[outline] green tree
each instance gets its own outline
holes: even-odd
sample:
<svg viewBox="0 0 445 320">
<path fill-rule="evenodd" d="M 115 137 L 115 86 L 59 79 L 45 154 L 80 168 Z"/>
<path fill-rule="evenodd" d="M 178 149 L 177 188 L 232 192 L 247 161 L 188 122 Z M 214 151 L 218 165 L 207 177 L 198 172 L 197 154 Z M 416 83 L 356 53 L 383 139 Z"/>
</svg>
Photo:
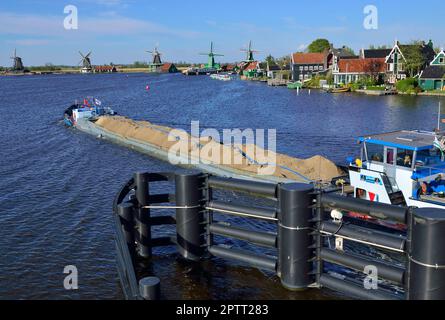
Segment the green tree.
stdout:
<svg viewBox="0 0 445 320">
<path fill-rule="evenodd" d="M 290 65 L 291 61 L 291 57 L 287 55 L 287 56 L 282 57 L 278 59 L 276 59 L 276 64 L 283 68 L 284 67 Z"/>
<path fill-rule="evenodd" d="M 266 58 L 265 61 L 270 65 L 275 65 L 276 63 L 275 58 L 273 56 L 269 54 Z"/>
<path fill-rule="evenodd" d="M 354 56 L 356 55 L 354 50 L 352 48 L 345 46 L 343 49 L 345 52 L 353 56 Z"/>
<path fill-rule="evenodd" d="M 409 45 L 403 47 L 403 53 L 406 61 L 404 63 L 404 67 L 406 72 L 412 77 L 419 73 L 426 62 L 420 46 L 416 45 Z"/>
<path fill-rule="evenodd" d="M 313 53 L 321 53 L 325 51 L 330 49 L 330 42 L 326 39 L 318 39 L 314 41 L 308 46 L 308 52 Z"/>
</svg>

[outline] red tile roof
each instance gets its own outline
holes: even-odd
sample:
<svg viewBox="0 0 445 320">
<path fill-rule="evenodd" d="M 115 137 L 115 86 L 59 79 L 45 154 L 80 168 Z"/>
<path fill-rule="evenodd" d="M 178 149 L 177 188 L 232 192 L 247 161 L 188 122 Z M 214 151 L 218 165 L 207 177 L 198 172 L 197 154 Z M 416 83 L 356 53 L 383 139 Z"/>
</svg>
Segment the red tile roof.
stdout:
<svg viewBox="0 0 445 320">
<path fill-rule="evenodd" d="M 384 73 L 386 70 L 385 58 L 378 58 L 372 59 L 371 57 L 366 59 L 346 59 L 340 60 L 338 64 L 340 73 L 364 73 L 375 72 Z"/>
<path fill-rule="evenodd" d="M 324 64 L 327 55 L 324 53 L 294 53 L 293 56 L 293 62 L 296 64 Z"/>
<path fill-rule="evenodd" d="M 172 65 L 172 63 L 165 63 L 161 66 L 161 70 L 164 72 L 169 72 L 170 68 Z"/>
<path fill-rule="evenodd" d="M 259 69 L 259 63 L 257 61 L 253 61 L 246 65 L 246 67 L 242 70 L 248 71 L 252 70 L 256 70 Z"/>
</svg>

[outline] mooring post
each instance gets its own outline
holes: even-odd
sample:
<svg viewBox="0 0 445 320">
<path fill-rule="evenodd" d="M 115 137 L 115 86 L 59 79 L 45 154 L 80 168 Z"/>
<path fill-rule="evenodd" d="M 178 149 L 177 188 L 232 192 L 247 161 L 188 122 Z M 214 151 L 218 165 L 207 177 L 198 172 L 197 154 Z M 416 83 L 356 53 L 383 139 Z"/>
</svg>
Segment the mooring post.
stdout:
<svg viewBox="0 0 445 320">
<path fill-rule="evenodd" d="M 278 192 L 279 208 L 278 247 L 279 252 L 278 271 L 283 286 L 290 290 L 301 290 L 305 289 L 315 281 L 311 275 L 312 268 L 311 255 L 311 221 L 313 217 L 312 211 L 313 193 L 314 189 L 312 185 L 298 184 L 284 184 L 279 186 Z"/>
<path fill-rule="evenodd" d="M 203 256 L 205 251 L 204 249 L 206 245 L 205 234 L 204 203 L 205 205 L 205 175 L 194 173 L 176 174 L 175 180 L 176 184 L 176 203 L 177 207 L 176 212 L 177 239 L 178 249 L 179 253 L 185 258 L 192 261 L 199 261 Z"/>
<path fill-rule="evenodd" d="M 126 242 L 133 259 L 135 256 L 135 231 L 134 212 L 134 208 L 133 204 L 129 203 L 122 203 L 118 205 L 118 213 L 121 220 L 123 233 L 124 233 Z"/>
<path fill-rule="evenodd" d="M 149 206 L 149 184 L 148 173 L 139 172 L 134 175 L 136 186 L 136 198 L 138 203 L 138 207 L 136 211 L 136 225 L 138 232 L 137 242 L 138 246 L 138 252 L 141 257 L 146 258 L 151 258 L 152 254 L 151 239 L 150 212 L 150 209 L 146 207 Z"/>
<path fill-rule="evenodd" d="M 421 209 L 414 209 L 410 222 L 411 228 L 411 243 L 409 253 L 409 289 L 407 293 L 408 300 L 445 300 L 445 294 L 445 213 L 444 209 L 424 208 Z"/>
<path fill-rule="evenodd" d="M 160 284 L 160 279 L 156 277 L 148 277 L 141 279 L 139 282 L 139 288 L 140 294 L 144 300 L 160 300 L 161 293 Z"/>
</svg>

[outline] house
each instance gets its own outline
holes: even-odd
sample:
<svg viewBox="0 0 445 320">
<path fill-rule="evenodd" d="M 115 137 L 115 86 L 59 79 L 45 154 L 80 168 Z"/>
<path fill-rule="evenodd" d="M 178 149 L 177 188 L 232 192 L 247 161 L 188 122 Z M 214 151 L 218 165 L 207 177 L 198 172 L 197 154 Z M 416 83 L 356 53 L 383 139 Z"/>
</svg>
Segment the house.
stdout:
<svg viewBox="0 0 445 320">
<path fill-rule="evenodd" d="M 328 62 L 328 69 L 331 70 L 333 69 L 335 65 L 337 65 L 340 60 L 345 59 L 356 59 L 360 57 L 354 55 L 349 51 L 345 45 L 341 48 L 334 48 L 331 44 L 331 48 L 328 54 L 327 60 Z"/>
<path fill-rule="evenodd" d="M 291 65 L 292 79 L 295 81 L 303 81 L 311 79 L 315 75 L 326 72 L 328 68 L 328 59 L 329 51 L 324 53 L 296 53 L 292 54 Z"/>
<path fill-rule="evenodd" d="M 175 65 L 176 64 L 170 63 L 164 63 L 160 68 L 159 72 L 162 73 L 178 73 L 179 71 Z"/>
<path fill-rule="evenodd" d="M 280 73 L 281 69 L 278 65 L 274 63 L 269 63 L 268 61 L 267 66 L 267 77 L 271 79 L 275 79 L 279 73 Z"/>
<path fill-rule="evenodd" d="M 433 60 L 422 72 L 419 78 L 419 86 L 424 90 L 445 90 L 445 53 L 443 49 Z"/>
<path fill-rule="evenodd" d="M 239 67 L 240 69 L 240 74 L 248 78 L 255 78 L 263 76 L 264 72 L 259 61 L 252 61 L 250 62 L 244 62 L 240 63 Z"/>
<path fill-rule="evenodd" d="M 115 66 L 111 65 L 106 65 L 102 66 L 94 66 L 94 73 L 113 73 L 117 72 L 117 68 Z"/>
<path fill-rule="evenodd" d="M 422 56 L 423 63 L 420 67 L 419 73 L 424 68 L 433 60 L 436 54 L 434 48 L 432 41 L 427 44 L 424 43 L 411 45 L 401 45 L 397 40 L 395 45 L 388 56 L 387 56 L 385 61 L 387 65 L 387 81 L 392 84 L 393 84 L 400 80 L 407 78 L 409 75 L 405 68 L 406 61 L 407 56 L 410 51 L 417 50 Z"/>
<path fill-rule="evenodd" d="M 221 66 L 222 71 L 227 72 L 235 72 L 236 70 L 236 65 L 232 64 L 226 64 Z"/>
<path fill-rule="evenodd" d="M 359 81 L 359 80 L 367 78 L 374 78 L 378 82 L 383 82 L 385 76 L 386 70 L 385 58 L 357 58 L 355 59 L 343 59 L 333 66 L 333 70 L 334 84 L 347 84 Z"/>
</svg>

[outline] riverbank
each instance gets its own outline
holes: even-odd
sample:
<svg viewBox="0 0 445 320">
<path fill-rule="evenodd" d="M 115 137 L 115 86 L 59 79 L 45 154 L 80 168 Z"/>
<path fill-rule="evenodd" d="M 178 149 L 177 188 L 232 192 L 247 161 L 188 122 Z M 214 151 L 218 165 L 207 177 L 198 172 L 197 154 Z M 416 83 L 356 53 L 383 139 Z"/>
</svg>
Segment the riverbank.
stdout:
<svg viewBox="0 0 445 320">
<path fill-rule="evenodd" d="M 22 76 L 45 75 L 65 75 L 82 74 L 80 70 L 74 69 L 64 69 L 60 70 L 46 70 L 32 71 L 24 73 L 0 73 L 0 76 Z M 145 73 L 149 74 L 153 72 L 147 72 L 147 68 L 123 68 L 119 69 L 115 73 L 127 74 L 140 73 Z M 181 72 L 187 69 L 184 67 L 176 68 Z M 92 74 L 111 74 L 106 72 L 104 73 L 89 73 Z"/>
</svg>

